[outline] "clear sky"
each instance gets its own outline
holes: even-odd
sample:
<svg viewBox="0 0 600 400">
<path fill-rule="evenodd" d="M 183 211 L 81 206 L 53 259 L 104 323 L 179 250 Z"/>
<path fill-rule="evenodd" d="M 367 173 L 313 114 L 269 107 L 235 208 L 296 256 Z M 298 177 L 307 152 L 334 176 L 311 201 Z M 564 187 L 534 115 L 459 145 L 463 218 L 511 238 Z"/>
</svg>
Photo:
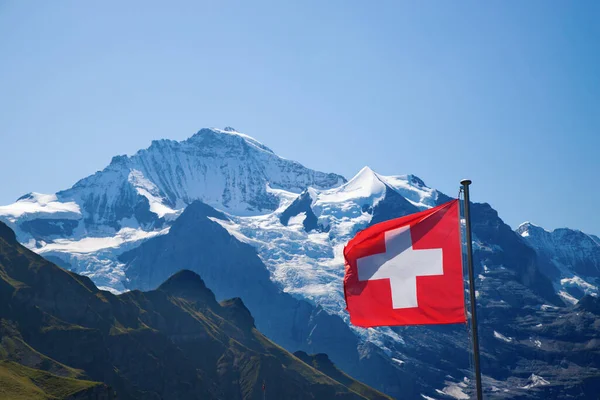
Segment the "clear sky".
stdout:
<svg viewBox="0 0 600 400">
<path fill-rule="evenodd" d="M 40 1 L 0 0 L 0 204 L 8 204 L 29 191 L 52 193 L 71 186 L 77 180 L 107 166 L 114 154 L 131 154 L 158 138 L 184 139 L 201 128 L 231 126 L 258 139 L 280 154 L 316 169 L 352 176 L 366 164 L 381 174 L 414 173 L 429 185 L 455 197 L 461 177 L 471 177 L 473 201 L 489 202 L 513 228 L 526 219 L 550 229 L 567 226 L 600 235 L 600 40 L 600 1 L 550 1 L 322 1 Z"/>
</svg>

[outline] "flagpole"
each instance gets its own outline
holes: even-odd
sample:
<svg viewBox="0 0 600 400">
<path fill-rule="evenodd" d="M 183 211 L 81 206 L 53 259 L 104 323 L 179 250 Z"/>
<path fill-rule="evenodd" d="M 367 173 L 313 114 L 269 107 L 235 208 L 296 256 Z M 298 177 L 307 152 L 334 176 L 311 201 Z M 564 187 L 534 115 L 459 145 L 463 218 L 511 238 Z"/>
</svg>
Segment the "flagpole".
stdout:
<svg viewBox="0 0 600 400">
<path fill-rule="evenodd" d="M 460 182 L 462 185 L 464 193 L 464 211 L 466 231 L 467 253 L 467 263 L 469 279 L 470 308 L 471 310 L 471 328 L 473 345 L 474 363 L 477 399 L 482 400 L 482 389 L 480 365 L 479 345 L 478 334 L 478 329 L 476 309 L 476 296 L 474 282 L 474 276 L 472 256 L 472 238 L 471 231 L 470 206 L 469 185 L 473 182 L 469 179 L 465 179 Z"/>
</svg>

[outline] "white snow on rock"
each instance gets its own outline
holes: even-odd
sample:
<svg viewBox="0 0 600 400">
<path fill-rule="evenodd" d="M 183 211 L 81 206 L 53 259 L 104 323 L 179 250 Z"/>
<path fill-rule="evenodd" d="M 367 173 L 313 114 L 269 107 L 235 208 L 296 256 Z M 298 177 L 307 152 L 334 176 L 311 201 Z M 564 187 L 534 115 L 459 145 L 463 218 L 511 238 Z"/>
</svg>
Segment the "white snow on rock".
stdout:
<svg viewBox="0 0 600 400">
<path fill-rule="evenodd" d="M 293 226 L 297 229 L 302 229 L 303 227 L 303 223 L 306 218 L 306 212 L 302 212 L 295 216 L 290 218 L 288 224 L 289 227 Z"/>
<path fill-rule="evenodd" d="M 44 194 L 33 192 L 22 197 L 12 204 L 5 206 L 0 206 L 0 217 L 4 217 L 9 221 L 13 222 L 18 218 L 25 216 L 29 219 L 38 218 L 49 218 L 76 219 L 81 217 L 81 212 L 78 204 L 74 202 L 63 202 L 59 201 L 56 195 Z"/>
<path fill-rule="evenodd" d="M 149 238 L 168 233 L 169 228 L 165 228 L 159 231 L 148 232 L 141 229 L 123 228 L 114 237 L 87 237 L 80 239 L 58 239 L 51 243 L 38 243 L 39 247 L 30 249 L 47 258 L 61 266 L 83 275 L 90 277 L 99 288 L 113 292 L 120 293 L 126 290 L 123 284 L 125 278 L 124 265 L 117 261 L 117 257 L 124 252 L 134 248 Z"/>
<path fill-rule="evenodd" d="M 413 175 L 408 175 L 388 176 L 378 175 L 385 183 L 396 190 L 397 192 L 414 205 L 421 209 L 425 209 L 434 207 L 438 199 L 439 193 L 437 190 L 428 187 L 417 177 Z"/>
<path fill-rule="evenodd" d="M 156 214 L 160 218 L 164 217 L 165 215 L 170 214 L 174 216 L 179 213 L 164 204 L 168 202 L 160 193 L 159 188 L 152 182 L 144 177 L 141 171 L 134 169 L 132 169 L 128 177 L 128 182 L 136 189 L 137 193 L 143 196 L 148 200 L 150 207 L 150 211 Z"/>
<path fill-rule="evenodd" d="M 526 385 L 522 386 L 521 389 L 530 389 L 539 386 L 543 386 L 548 385 L 551 383 L 542 377 L 534 374 L 531 374 L 531 375 L 528 380 Z"/>
<path fill-rule="evenodd" d="M 573 296 L 567 292 L 563 290 L 562 290 L 558 292 L 558 295 L 565 301 L 570 304 L 576 304 L 578 303 L 578 299 L 577 299 Z"/>
<path fill-rule="evenodd" d="M 436 393 L 443 395 L 456 399 L 461 400 L 466 399 L 470 399 L 470 396 L 463 391 L 467 386 L 468 381 L 464 380 L 464 381 L 456 383 L 447 381 L 445 382 L 446 386 L 442 390 L 436 389 Z"/>
<path fill-rule="evenodd" d="M 544 304 L 540 306 L 540 309 L 544 311 L 549 310 L 555 310 L 559 308 L 559 307 L 551 305 L 545 304 Z"/>
<path fill-rule="evenodd" d="M 527 244 L 534 248 L 543 260 L 550 265 L 549 269 L 554 270 L 549 272 L 549 276 L 553 279 L 553 284 L 558 295 L 568 303 L 573 304 L 577 302 L 581 296 L 586 295 L 596 296 L 600 294 L 599 290 L 600 282 L 600 242 L 597 237 L 573 229 L 561 228 L 550 231 L 526 221 L 515 230 L 524 240 Z"/>
<path fill-rule="evenodd" d="M 512 339 L 514 338 L 508 337 L 496 331 L 494 331 L 493 334 L 495 338 L 505 342 L 510 343 L 514 340 Z"/>
<path fill-rule="evenodd" d="M 157 219 L 172 220 L 191 202 L 200 200 L 216 208 L 235 215 L 258 215 L 272 212 L 280 204 L 273 191 L 278 189 L 297 194 L 311 186 L 320 189 L 327 189 L 344 183 L 345 179 L 340 175 L 311 170 L 297 162 L 280 157 L 254 138 L 231 129 L 202 129 L 185 141 L 161 140 L 152 141 L 151 146 L 132 155 L 114 157 L 106 168 L 77 182 L 72 188 L 49 195 L 34 193 L 23 197 L 13 204 L 0 207 L 0 219 L 10 222 L 21 242 L 40 239 L 18 228 L 23 221 L 39 218 L 66 218 L 80 220 L 80 225 L 73 234 L 79 238 L 90 236 L 112 236 L 123 228 L 140 228 L 149 231 L 160 225 Z"/>
<path fill-rule="evenodd" d="M 53 243 L 48 243 L 42 246 L 33 250 L 42 255 L 49 252 L 59 252 L 81 254 L 93 253 L 101 250 L 112 249 L 117 249 L 127 242 L 135 242 L 148 239 L 152 237 L 168 233 L 169 227 L 159 231 L 148 232 L 141 229 L 123 228 L 113 236 L 109 237 L 86 237 L 79 240 L 57 239 Z"/>
<path fill-rule="evenodd" d="M 591 284 L 586 281 L 578 276 L 574 276 L 570 278 L 564 278 L 560 280 L 561 286 L 566 288 L 571 287 L 576 287 L 583 291 L 586 294 L 597 295 L 598 291 L 598 287 Z"/>
</svg>

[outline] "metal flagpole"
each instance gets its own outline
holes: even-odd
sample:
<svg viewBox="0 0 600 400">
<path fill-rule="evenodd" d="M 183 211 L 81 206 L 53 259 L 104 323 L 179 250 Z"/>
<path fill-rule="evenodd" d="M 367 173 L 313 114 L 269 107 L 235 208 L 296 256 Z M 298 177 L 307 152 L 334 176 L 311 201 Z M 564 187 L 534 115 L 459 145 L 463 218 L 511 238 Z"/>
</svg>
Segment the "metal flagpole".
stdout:
<svg viewBox="0 0 600 400">
<path fill-rule="evenodd" d="M 474 283 L 474 276 L 472 256 L 472 238 L 471 231 L 470 206 L 469 185 L 473 182 L 469 179 L 465 179 L 460 182 L 462 185 L 464 193 L 464 211 L 466 230 L 467 252 L 467 263 L 469 279 L 469 283 L 471 318 L 471 328 L 473 344 L 474 364 L 476 383 L 477 400 L 482 400 L 482 389 L 480 364 L 477 317 L 476 310 L 476 299 Z"/>
</svg>

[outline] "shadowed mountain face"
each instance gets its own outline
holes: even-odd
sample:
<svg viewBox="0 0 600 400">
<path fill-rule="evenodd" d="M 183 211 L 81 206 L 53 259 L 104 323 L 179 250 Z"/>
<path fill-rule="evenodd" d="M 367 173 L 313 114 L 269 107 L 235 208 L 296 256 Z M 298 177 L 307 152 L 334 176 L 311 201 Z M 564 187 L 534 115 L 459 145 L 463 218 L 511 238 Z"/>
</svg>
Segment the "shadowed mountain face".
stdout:
<svg viewBox="0 0 600 400">
<path fill-rule="evenodd" d="M 186 270 L 176 273 L 155 290 L 148 292 L 132 291 L 119 296 L 97 289 L 88 278 L 63 270 L 18 244 L 12 231 L 0 222 L 0 384 L 0 398 L 35 398 L 112 399 L 115 390 L 119 399 L 263 399 L 263 383 L 270 398 L 303 399 L 383 399 L 388 397 L 353 380 L 340 383 L 301 361 L 266 338 L 255 328 L 253 317 L 239 298 L 219 302 L 197 274 Z M 361 388 L 357 393 L 351 386 Z"/>
</svg>

